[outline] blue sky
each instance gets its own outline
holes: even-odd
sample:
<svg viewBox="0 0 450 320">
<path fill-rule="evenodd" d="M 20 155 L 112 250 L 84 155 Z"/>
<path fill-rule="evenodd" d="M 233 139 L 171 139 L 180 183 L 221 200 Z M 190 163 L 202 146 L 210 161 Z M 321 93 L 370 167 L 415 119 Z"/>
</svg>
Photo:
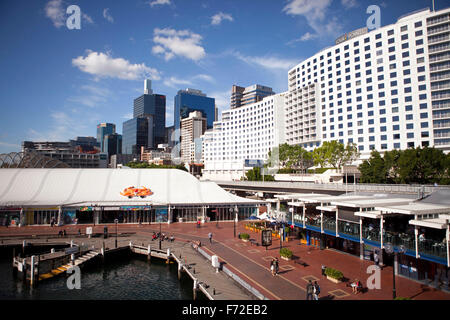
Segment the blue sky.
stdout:
<svg viewBox="0 0 450 320">
<path fill-rule="evenodd" d="M 432 1 L 354 0 L 146 0 L 54 0 L 48 1 L 2 0 L 0 4 L 0 153 L 19 151 L 23 140 L 42 141 L 66 141 L 77 136 L 96 136 L 96 125 L 101 122 L 116 123 L 118 133 L 122 133 L 122 123 L 131 117 L 133 100 L 143 93 L 143 79 L 151 78 L 154 92 L 167 95 L 167 125 L 173 125 L 173 101 L 177 91 L 188 87 L 199 89 L 215 99 L 220 110 L 228 109 L 231 85 L 249 86 L 256 83 L 272 87 L 277 92 L 287 91 L 287 70 L 322 49 L 333 44 L 334 40 L 343 33 L 364 27 L 369 16 L 366 12 L 368 5 L 380 5 L 382 26 L 393 23 L 403 14 L 430 6 Z M 71 5 L 79 5 L 82 15 L 80 31 L 66 28 L 66 9 Z M 435 8 L 440 9 L 450 6 L 449 1 L 438 0 Z"/>
</svg>

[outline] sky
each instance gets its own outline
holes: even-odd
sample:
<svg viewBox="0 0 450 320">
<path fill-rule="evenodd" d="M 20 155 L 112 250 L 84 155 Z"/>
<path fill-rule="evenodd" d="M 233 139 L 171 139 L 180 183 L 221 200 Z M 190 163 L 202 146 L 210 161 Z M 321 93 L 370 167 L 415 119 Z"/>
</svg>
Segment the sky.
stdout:
<svg viewBox="0 0 450 320">
<path fill-rule="evenodd" d="M 391 0 L 166 0 L 0 0 L 0 153 L 19 152 L 23 141 L 67 141 L 78 136 L 96 136 L 96 124 L 103 122 L 116 123 L 117 133 L 122 133 L 122 123 L 132 117 L 134 99 L 144 93 L 144 79 L 151 79 L 153 91 L 166 96 L 166 127 L 173 124 L 174 97 L 179 90 L 189 88 L 199 89 L 216 100 L 219 112 L 228 109 L 232 84 L 247 86 L 259 84 L 271 87 L 278 93 L 288 90 L 288 70 L 319 51 L 333 44 L 340 35 L 364 27 L 370 15 L 366 9 L 371 5 L 378 5 L 381 10 L 381 26 L 393 24 L 404 14 L 431 6 L 432 1 L 422 0 L 397 1 Z M 67 21 L 71 22 L 72 11 L 66 12 L 72 4 L 80 8 L 80 29 L 68 29 Z M 436 10 L 450 7 L 450 1 L 436 0 Z"/>
</svg>

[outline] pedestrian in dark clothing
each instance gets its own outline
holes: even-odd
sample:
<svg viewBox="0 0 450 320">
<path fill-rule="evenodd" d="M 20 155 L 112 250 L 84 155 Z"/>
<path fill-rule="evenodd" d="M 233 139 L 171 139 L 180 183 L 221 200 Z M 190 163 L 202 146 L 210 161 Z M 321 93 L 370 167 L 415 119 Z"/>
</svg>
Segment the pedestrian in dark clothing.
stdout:
<svg viewBox="0 0 450 320">
<path fill-rule="evenodd" d="M 309 280 L 309 282 L 306 288 L 306 300 L 313 300 L 314 287 L 311 280 Z"/>
<path fill-rule="evenodd" d="M 319 300 L 320 288 L 319 283 L 318 285 L 317 281 L 315 281 L 314 286 L 314 300 Z"/>
<path fill-rule="evenodd" d="M 322 275 L 325 276 L 327 275 L 325 273 L 326 267 L 325 265 L 322 265 Z"/>
<path fill-rule="evenodd" d="M 279 262 L 278 258 L 275 258 L 275 262 L 274 260 L 275 266 L 275 274 L 278 275 L 279 269 Z"/>
</svg>

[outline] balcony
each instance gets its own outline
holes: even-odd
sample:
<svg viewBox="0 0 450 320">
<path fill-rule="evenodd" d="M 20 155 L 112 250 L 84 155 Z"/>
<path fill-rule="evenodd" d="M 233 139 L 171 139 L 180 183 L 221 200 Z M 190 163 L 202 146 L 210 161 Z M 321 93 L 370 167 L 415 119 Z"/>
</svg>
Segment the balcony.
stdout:
<svg viewBox="0 0 450 320">
<path fill-rule="evenodd" d="M 415 251 L 415 239 L 413 235 L 404 233 L 398 233 L 394 232 L 386 231 L 383 238 L 384 239 L 384 243 L 391 243 L 394 247 L 399 247 L 403 245 L 406 249 L 411 251 Z"/>
<path fill-rule="evenodd" d="M 418 245 L 419 255 L 423 254 L 424 255 L 432 256 L 441 259 L 447 259 L 447 249 L 446 245 L 444 241 L 440 242 L 435 240 L 420 240 Z"/>
<path fill-rule="evenodd" d="M 427 24 L 428 27 L 435 25 L 444 23 L 448 21 L 450 21 L 450 15 L 443 15 L 445 16 L 434 18 L 432 18 L 428 19 Z"/>
<path fill-rule="evenodd" d="M 428 35 L 434 35 L 443 32 L 449 31 L 450 29 L 450 25 L 448 24 L 446 24 L 446 25 L 434 28 L 429 28 L 428 31 Z"/>
<path fill-rule="evenodd" d="M 320 216 L 315 216 L 317 217 L 306 217 L 306 225 L 308 226 L 312 226 L 312 227 L 321 229 L 321 221 Z"/>
<path fill-rule="evenodd" d="M 326 230 L 334 234 L 336 233 L 336 220 L 333 218 L 323 217 L 323 226 L 324 230 Z"/>
<path fill-rule="evenodd" d="M 359 223 L 355 223 L 339 220 L 338 221 L 338 230 L 339 234 L 346 235 L 350 236 L 351 237 L 359 239 L 360 237 L 360 227 Z"/>
<path fill-rule="evenodd" d="M 381 234 L 379 229 L 371 227 L 363 226 L 362 231 L 362 235 L 363 239 L 370 241 L 377 242 L 381 243 Z"/>
</svg>

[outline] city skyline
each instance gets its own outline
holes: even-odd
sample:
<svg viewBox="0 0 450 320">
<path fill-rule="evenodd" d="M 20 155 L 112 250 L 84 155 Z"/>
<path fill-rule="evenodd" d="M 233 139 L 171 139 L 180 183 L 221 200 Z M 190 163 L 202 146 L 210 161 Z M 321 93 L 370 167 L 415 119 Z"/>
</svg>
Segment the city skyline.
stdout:
<svg viewBox="0 0 450 320">
<path fill-rule="evenodd" d="M 174 98 L 178 90 L 193 88 L 201 90 L 211 98 L 215 98 L 220 113 L 230 108 L 231 85 L 249 86 L 257 83 L 271 87 L 278 93 L 288 90 L 287 72 L 293 67 L 322 49 L 332 45 L 338 36 L 364 26 L 369 16 L 366 11 L 369 4 L 381 6 L 381 26 L 395 23 L 401 15 L 430 6 L 432 1 L 412 1 L 407 7 L 396 2 L 336 0 L 311 1 L 297 0 L 274 2 L 262 1 L 257 8 L 252 1 L 223 3 L 219 1 L 187 3 L 175 0 L 163 1 L 138 1 L 125 5 L 108 1 L 70 3 L 58 0 L 31 3 L 15 2 L 3 3 L 1 36 L 6 46 L 0 51 L 3 88 L 10 88 L 2 93 L 0 132 L 0 153 L 21 150 L 21 141 L 32 140 L 67 141 L 78 136 L 95 136 L 96 124 L 103 122 L 115 123 L 120 134 L 122 122 L 132 118 L 133 100 L 143 93 L 142 79 L 151 78 L 154 91 L 166 96 L 166 127 L 173 124 Z M 72 4 L 78 5 L 82 11 L 81 30 L 69 30 L 66 26 L 66 8 Z M 446 5 L 437 1 L 436 10 L 442 9 Z"/>
</svg>

